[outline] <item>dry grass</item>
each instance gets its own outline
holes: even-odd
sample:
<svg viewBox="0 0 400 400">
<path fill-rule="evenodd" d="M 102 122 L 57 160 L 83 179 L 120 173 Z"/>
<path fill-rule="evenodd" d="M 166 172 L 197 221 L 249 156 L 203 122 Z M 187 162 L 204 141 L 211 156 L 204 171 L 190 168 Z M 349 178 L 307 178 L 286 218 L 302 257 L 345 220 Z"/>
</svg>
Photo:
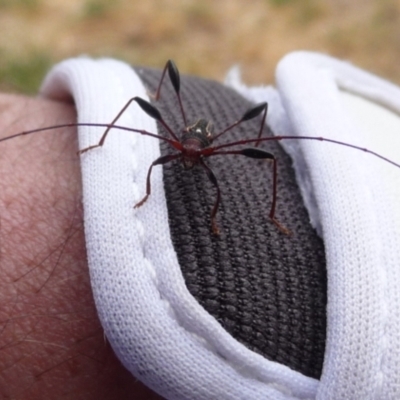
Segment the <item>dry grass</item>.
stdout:
<svg viewBox="0 0 400 400">
<path fill-rule="evenodd" d="M 175 59 L 181 71 L 221 80 L 231 64 L 238 63 L 243 67 L 244 79 L 249 83 L 272 83 L 276 63 L 288 52 L 300 49 L 306 49 L 329 53 L 338 57 L 347 59 L 400 84 L 400 2 L 396 0 L 280 0 L 207 0 L 203 1 L 181 0 L 0 0 L 0 88 L 4 90 L 34 92 L 47 68 L 53 63 L 67 57 L 83 54 L 98 56 L 114 56 L 133 63 L 162 67 L 168 58 Z"/>
</svg>

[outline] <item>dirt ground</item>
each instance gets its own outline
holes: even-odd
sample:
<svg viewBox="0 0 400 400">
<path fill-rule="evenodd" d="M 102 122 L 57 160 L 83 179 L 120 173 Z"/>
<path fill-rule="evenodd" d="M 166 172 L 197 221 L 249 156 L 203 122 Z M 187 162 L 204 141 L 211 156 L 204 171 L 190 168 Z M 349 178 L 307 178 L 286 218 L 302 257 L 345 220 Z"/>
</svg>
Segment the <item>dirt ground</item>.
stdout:
<svg viewBox="0 0 400 400">
<path fill-rule="evenodd" d="M 323 52 L 347 60 L 400 84 L 400 0 L 259 0 L 221 0 L 217 1 L 171 0 L 0 0 L 0 90 L 35 93 L 45 72 L 53 63 L 65 58 L 84 54 L 94 56 L 113 56 L 135 64 L 162 67 L 169 58 L 174 59 L 181 71 L 215 79 L 222 80 L 227 70 L 234 64 L 241 64 L 244 81 L 250 84 L 272 83 L 277 62 L 287 53 L 294 50 L 305 49 Z"/>
</svg>

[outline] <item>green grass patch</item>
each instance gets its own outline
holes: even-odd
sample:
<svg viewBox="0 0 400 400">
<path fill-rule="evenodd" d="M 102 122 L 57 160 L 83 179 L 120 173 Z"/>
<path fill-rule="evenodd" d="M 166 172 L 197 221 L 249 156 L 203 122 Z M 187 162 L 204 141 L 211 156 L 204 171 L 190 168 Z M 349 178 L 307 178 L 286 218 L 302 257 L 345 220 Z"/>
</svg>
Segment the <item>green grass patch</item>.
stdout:
<svg viewBox="0 0 400 400">
<path fill-rule="evenodd" d="M 105 17 L 112 8 L 117 6 L 117 0 L 112 1 L 108 0 L 86 0 L 82 6 L 82 18 L 92 19 Z"/>
<path fill-rule="evenodd" d="M 297 0 L 268 0 L 271 5 L 279 7 L 279 6 L 283 6 L 297 2 Z"/>
<path fill-rule="evenodd" d="M 5 56 L 0 54 L 0 85 L 3 90 L 28 94 L 36 93 L 46 73 L 53 63 L 49 56 L 45 54 L 38 54 L 34 53 L 23 59 L 3 57 Z"/>
<path fill-rule="evenodd" d="M 39 5 L 39 0 L 0 0 L 0 9 L 7 9 L 19 7 L 23 7 L 29 10 L 33 10 L 38 8 L 40 4 Z"/>
</svg>

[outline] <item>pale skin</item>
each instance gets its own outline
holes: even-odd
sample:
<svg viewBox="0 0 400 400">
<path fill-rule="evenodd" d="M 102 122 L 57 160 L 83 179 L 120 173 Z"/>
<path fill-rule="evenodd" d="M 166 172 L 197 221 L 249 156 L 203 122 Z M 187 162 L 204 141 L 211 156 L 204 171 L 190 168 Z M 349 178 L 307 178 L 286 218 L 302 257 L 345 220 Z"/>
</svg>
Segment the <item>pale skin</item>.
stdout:
<svg viewBox="0 0 400 400">
<path fill-rule="evenodd" d="M 81 198 L 82 194 L 79 159 L 77 155 L 77 141 L 76 128 L 38 133 L 2 143 L 0 147 L 0 398 L 25 400 L 60 399 L 106 400 L 111 399 L 161 399 L 132 376 L 118 361 L 105 337 L 96 312 L 90 285 L 83 230 Z M 0 138 L 24 130 L 64 123 L 76 122 L 76 113 L 73 105 L 35 98 L 0 94 Z"/>
</svg>

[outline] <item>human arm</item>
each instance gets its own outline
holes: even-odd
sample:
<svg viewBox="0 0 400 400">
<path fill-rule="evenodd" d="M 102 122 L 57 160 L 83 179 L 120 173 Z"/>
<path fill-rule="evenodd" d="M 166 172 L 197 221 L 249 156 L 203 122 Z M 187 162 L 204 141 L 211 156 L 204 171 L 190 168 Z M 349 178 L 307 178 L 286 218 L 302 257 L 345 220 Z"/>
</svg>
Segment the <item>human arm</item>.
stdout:
<svg viewBox="0 0 400 400">
<path fill-rule="evenodd" d="M 79 159 L 77 155 L 77 140 L 75 127 L 62 130 L 39 133 L 2 143 L 0 154 L 0 397 L 26 399 L 61 398 L 72 399 L 159 398 L 127 372 L 115 356 L 104 334 L 97 316 L 90 285 L 83 228 L 82 193 Z M 8 95 L 0 95 L 0 137 L 32 128 L 76 121 L 76 112 L 73 105 L 36 98 Z"/>
</svg>

